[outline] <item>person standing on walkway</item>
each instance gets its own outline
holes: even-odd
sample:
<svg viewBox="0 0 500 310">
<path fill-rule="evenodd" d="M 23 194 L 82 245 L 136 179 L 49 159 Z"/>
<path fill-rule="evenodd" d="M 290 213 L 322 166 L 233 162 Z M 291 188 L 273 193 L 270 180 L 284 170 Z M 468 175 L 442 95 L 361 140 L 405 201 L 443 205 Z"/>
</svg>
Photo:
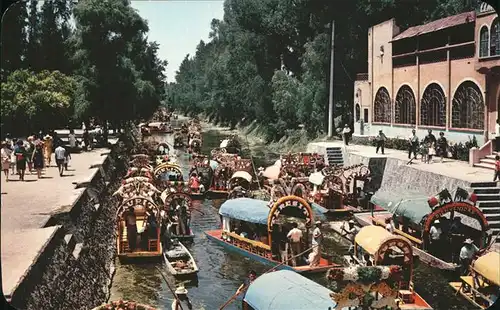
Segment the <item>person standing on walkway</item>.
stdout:
<svg viewBox="0 0 500 310">
<path fill-rule="evenodd" d="M 414 157 L 412 158 L 416 159 L 417 155 L 417 151 L 419 142 L 418 136 L 416 134 L 416 130 L 412 130 L 412 134 L 409 138 L 409 150 L 408 159 L 411 159 L 412 153 Z"/>
<path fill-rule="evenodd" d="M 67 172 L 68 171 L 68 167 L 71 159 L 71 149 L 73 148 L 65 146 L 65 153 L 64 168 Z"/>
<path fill-rule="evenodd" d="M 11 175 L 15 175 L 16 173 L 16 158 L 15 151 L 17 143 L 17 138 L 13 138 L 15 139 L 10 140 L 10 144 L 8 146 L 11 150 L 12 151 L 11 154 L 10 166 L 11 170 Z"/>
<path fill-rule="evenodd" d="M 292 256 L 295 256 L 301 253 L 301 242 L 303 235 L 302 231 L 298 228 L 298 224 L 295 222 L 291 224 L 293 228 L 288 232 L 287 237 L 290 241 L 292 252 Z M 292 261 L 293 266 L 296 266 L 298 258 L 294 257 Z"/>
<path fill-rule="evenodd" d="M 495 172 L 493 182 L 495 182 L 500 181 L 500 156 L 498 155 L 496 155 L 495 158 Z"/>
<path fill-rule="evenodd" d="M 9 173 L 10 165 L 12 150 L 7 146 L 7 142 L 3 141 L 1 145 L 1 155 L 2 169 L 6 178 L 6 182 L 10 181 L 9 180 Z"/>
<path fill-rule="evenodd" d="M 439 134 L 439 138 L 438 138 L 436 143 L 437 149 L 436 148 L 437 154 L 437 155 L 441 157 L 441 164 L 444 160 L 444 157 L 447 157 L 448 147 L 448 142 L 446 138 L 444 136 L 444 132 L 440 132 Z"/>
<path fill-rule="evenodd" d="M 18 140 L 17 142 L 17 146 L 14 152 L 14 154 L 16 157 L 16 168 L 19 175 L 19 180 L 24 181 L 27 159 L 27 152 L 24 146 L 24 144 L 22 140 Z"/>
<path fill-rule="evenodd" d="M 495 143 L 494 150 L 498 152 L 500 152 L 500 119 L 498 119 L 496 120 L 495 129 L 496 133 L 495 134 Z"/>
<path fill-rule="evenodd" d="M 428 131 L 428 135 L 424 138 L 424 144 L 427 150 L 427 156 L 425 161 L 426 163 L 430 163 L 432 160 L 432 156 L 435 155 L 435 149 L 436 139 L 432 132 L 433 131 L 429 129 Z"/>
<path fill-rule="evenodd" d="M 45 165 L 46 167 L 50 167 L 53 150 L 53 138 L 49 135 L 48 134 L 43 138 L 44 140 L 44 147 Z"/>
<path fill-rule="evenodd" d="M 27 159 L 28 169 L 31 174 L 33 170 L 32 156 L 34 151 L 34 146 L 33 142 L 34 138 L 33 136 L 29 136 L 26 141 L 25 146 L 27 153 Z"/>
<path fill-rule="evenodd" d="M 74 132 L 74 129 L 70 129 L 69 136 L 68 134 L 69 145 L 70 147 L 73 151 L 76 150 L 77 145 L 77 141 L 76 136 Z"/>
<path fill-rule="evenodd" d="M 55 158 L 57 166 L 59 171 L 59 175 L 62 177 L 63 176 L 65 159 L 66 157 L 66 152 L 65 148 L 61 145 L 59 145 L 55 150 Z"/>
<path fill-rule="evenodd" d="M 351 131 L 348 125 L 349 124 L 345 124 L 345 125 L 342 132 L 344 143 L 347 146 L 349 144 L 349 140 Z"/>
<path fill-rule="evenodd" d="M 383 156 L 385 153 L 385 142 L 387 139 L 387 138 L 381 129 L 375 139 L 376 141 L 376 152 L 378 155 L 378 152 L 381 148 L 381 152 Z"/>
<path fill-rule="evenodd" d="M 35 148 L 34 151 L 32 155 L 32 160 L 34 169 L 36 170 L 38 179 L 42 179 L 42 170 L 44 166 L 44 161 L 43 146 L 42 142 L 40 142 L 35 144 Z"/>
</svg>

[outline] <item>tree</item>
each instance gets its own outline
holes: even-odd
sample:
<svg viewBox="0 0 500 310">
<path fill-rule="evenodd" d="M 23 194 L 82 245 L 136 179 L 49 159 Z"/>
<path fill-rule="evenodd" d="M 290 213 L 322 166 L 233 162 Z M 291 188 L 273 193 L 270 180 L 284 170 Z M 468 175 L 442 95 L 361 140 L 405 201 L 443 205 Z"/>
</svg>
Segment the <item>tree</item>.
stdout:
<svg viewBox="0 0 500 310">
<path fill-rule="evenodd" d="M 26 50 L 26 27 L 27 23 L 26 4 L 24 1 L 19 1 L 9 6 L 4 15 L 2 21 L 2 27 L 1 34 L 2 38 L 1 51 L 1 56 L 2 80 L 6 78 L 13 71 L 23 68 L 25 58 L 24 57 Z"/>
</svg>

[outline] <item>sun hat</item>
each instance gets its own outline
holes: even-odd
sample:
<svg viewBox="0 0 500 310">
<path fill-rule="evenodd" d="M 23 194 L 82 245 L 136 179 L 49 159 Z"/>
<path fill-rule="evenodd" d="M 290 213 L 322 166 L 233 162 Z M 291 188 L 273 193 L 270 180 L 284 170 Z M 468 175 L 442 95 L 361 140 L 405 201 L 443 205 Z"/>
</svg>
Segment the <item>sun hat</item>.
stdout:
<svg viewBox="0 0 500 310">
<path fill-rule="evenodd" d="M 351 219 L 351 221 L 350 219 L 348 223 L 353 224 L 355 224 L 355 221 Z"/>
<path fill-rule="evenodd" d="M 434 221 L 434 224 L 439 224 L 440 222 L 440 220 L 438 219 Z"/>
<path fill-rule="evenodd" d="M 188 293 L 187 289 L 184 288 L 186 287 L 180 286 L 182 287 L 178 287 L 175 292 L 176 295 L 182 295 L 182 294 L 186 295 Z"/>
<path fill-rule="evenodd" d="M 323 223 L 319 220 L 315 221 L 315 224 L 319 224 Z"/>
<path fill-rule="evenodd" d="M 473 242 L 473 240 L 469 238 L 468 238 L 463 242 L 466 244 L 472 244 Z"/>
</svg>

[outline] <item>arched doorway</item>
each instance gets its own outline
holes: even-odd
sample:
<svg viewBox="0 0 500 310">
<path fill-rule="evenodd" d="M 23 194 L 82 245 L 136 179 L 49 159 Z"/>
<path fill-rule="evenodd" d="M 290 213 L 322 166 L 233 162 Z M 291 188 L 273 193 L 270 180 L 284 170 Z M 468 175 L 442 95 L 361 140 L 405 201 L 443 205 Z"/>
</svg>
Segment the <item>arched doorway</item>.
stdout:
<svg viewBox="0 0 500 310">
<path fill-rule="evenodd" d="M 485 103 L 480 89 L 473 81 L 465 81 L 459 85 L 453 97 L 452 105 L 451 126 L 453 128 L 476 129 L 484 129 L 484 123 Z"/>
<path fill-rule="evenodd" d="M 426 88 L 423 94 L 421 102 L 420 112 L 420 124 L 429 126 L 444 127 L 446 126 L 446 103 L 444 91 L 442 89 L 437 83 L 430 83 Z"/>
<path fill-rule="evenodd" d="M 355 109 L 355 120 L 357 123 L 360 119 L 360 115 L 361 111 L 360 110 L 360 105 L 358 104 L 356 104 Z"/>
<path fill-rule="evenodd" d="M 416 106 L 415 97 L 411 88 L 406 85 L 400 87 L 396 96 L 395 109 L 395 123 L 400 124 L 416 124 Z"/>
<path fill-rule="evenodd" d="M 377 92 L 375 98 L 373 108 L 374 106 L 374 117 L 373 121 L 381 123 L 391 123 L 392 109 L 391 101 L 389 93 L 385 87 L 381 87 Z"/>
</svg>

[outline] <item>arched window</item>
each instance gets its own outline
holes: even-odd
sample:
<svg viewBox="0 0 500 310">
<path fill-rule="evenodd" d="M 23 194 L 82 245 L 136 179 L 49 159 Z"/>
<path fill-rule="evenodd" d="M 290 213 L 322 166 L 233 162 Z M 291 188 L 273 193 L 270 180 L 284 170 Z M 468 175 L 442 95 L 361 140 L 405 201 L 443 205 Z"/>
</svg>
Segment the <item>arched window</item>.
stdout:
<svg viewBox="0 0 500 310">
<path fill-rule="evenodd" d="M 489 32 L 487 27 L 485 26 L 483 26 L 480 31 L 480 40 L 479 53 L 479 57 L 485 57 L 489 56 Z"/>
<path fill-rule="evenodd" d="M 426 87 L 421 100 L 421 106 L 420 121 L 421 125 L 444 127 L 446 126 L 446 101 L 444 93 L 440 86 L 436 83 L 432 83 Z"/>
<path fill-rule="evenodd" d="M 391 123 L 391 101 L 389 93 L 385 87 L 381 87 L 377 92 L 375 97 L 374 104 L 374 122 Z"/>
<path fill-rule="evenodd" d="M 452 105 L 451 127 L 455 128 L 480 129 L 484 129 L 484 120 L 485 106 L 482 93 L 477 85 L 473 82 L 469 81 L 465 81 L 459 86 L 454 95 Z"/>
<path fill-rule="evenodd" d="M 395 101 L 395 123 L 400 124 L 416 124 L 416 106 L 415 97 L 410 87 L 404 84 L 398 91 Z"/>
<path fill-rule="evenodd" d="M 360 120 L 360 105 L 358 104 L 356 104 L 355 109 L 355 120 L 358 121 Z"/>
<path fill-rule="evenodd" d="M 500 55 L 500 22 L 498 18 L 496 18 L 493 22 L 491 27 L 490 42 L 490 56 Z"/>
</svg>

